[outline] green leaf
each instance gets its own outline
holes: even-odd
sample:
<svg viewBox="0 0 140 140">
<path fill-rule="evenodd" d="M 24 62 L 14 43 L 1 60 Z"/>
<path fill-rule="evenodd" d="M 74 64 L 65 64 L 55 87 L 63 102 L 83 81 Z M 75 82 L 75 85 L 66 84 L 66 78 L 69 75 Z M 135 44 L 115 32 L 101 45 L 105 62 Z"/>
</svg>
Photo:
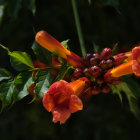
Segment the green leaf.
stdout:
<svg viewBox="0 0 140 140">
<path fill-rule="evenodd" d="M 4 12 L 4 8 L 5 6 L 4 5 L 0 5 L 0 23 L 1 23 Z"/>
<path fill-rule="evenodd" d="M 68 45 L 69 39 L 62 41 L 61 44 L 68 49 L 70 47 Z"/>
<path fill-rule="evenodd" d="M 2 102 L 2 111 L 4 108 L 5 107 L 11 104 L 12 99 L 12 95 L 14 87 L 13 84 L 14 86 L 14 80 L 11 80 L 7 82 L 2 82 L 4 83 L 0 84 L 0 99 Z"/>
<path fill-rule="evenodd" d="M 35 2 L 37 0 L 26 0 L 27 6 L 29 10 L 31 10 L 34 15 L 36 11 L 36 7 Z"/>
<path fill-rule="evenodd" d="M 32 61 L 29 55 L 25 52 L 17 51 L 13 51 L 15 52 L 11 52 L 9 53 L 10 57 L 11 64 L 15 70 L 19 71 L 28 70 L 30 68 L 34 68 L 32 62 Z"/>
<path fill-rule="evenodd" d="M 4 80 L 10 79 L 12 76 L 12 74 L 5 69 L 4 68 L 0 68 L 0 82 Z"/>
<path fill-rule="evenodd" d="M 7 3 L 7 5 L 8 13 L 11 19 L 15 19 L 17 17 L 18 13 L 21 8 L 22 4 L 22 0 L 8 0 Z"/>
<path fill-rule="evenodd" d="M 116 85 L 115 88 L 117 88 L 117 91 L 113 90 L 114 94 L 116 92 L 118 92 L 119 95 L 122 90 L 125 94 L 128 100 L 131 112 L 135 115 L 137 119 L 140 119 L 140 112 L 138 106 L 138 98 L 136 97 L 140 97 L 140 88 L 138 84 L 130 77 L 124 77 L 123 76 L 122 81 L 119 85 Z"/>
<path fill-rule="evenodd" d="M 115 55 L 115 53 L 118 47 L 118 43 L 120 42 L 118 42 L 114 44 L 112 51 L 112 55 Z"/>
<path fill-rule="evenodd" d="M 37 97 L 38 98 L 42 98 L 45 92 L 46 93 L 47 92 L 49 88 L 52 83 L 53 78 L 51 74 L 51 70 L 41 70 L 40 72 L 39 70 L 36 76 L 37 80 L 36 78 L 35 84 L 36 82 L 35 86 L 34 91 L 35 89 L 35 94 Z"/>
<path fill-rule="evenodd" d="M 32 46 L 32 48 L 34 52 L 34 54 L 35 54 L 37 59 L 42 62 L 46 64 L 51 64 L 51 56 L 52 54 L 48 51 L 42 47 L 38 44 L 36 43 L 38 42 L 34 42 Z"/>
<path fill-rule="evenodd" d="M 119 5 L 119 0 L 105 0 L 104 3 L 105 1 L 105 5 L 109 6 L 118 7 Z"/>
<path fill-rule="evenodd" d="M 0 0 L 0 5 L 4 3 L 6 1 L 4 0 Z"/>
<path fill-rule="evenodd" d="M 2 109 L 6 108 L 5 107 L 15 103 L 15 102 L 20 100 L 22 99 L 29 94 L 28 89 L 29 87 L 32 83 L 33 82 L 32 77 L 32 72 L 23 72 L 25 73 L 21 73 L 16 77 L 14 78 L 16 79 L 10 80 L 7 82 L 3 82 L 0 86 L 0 99 L 2 102 Z"/>
<path fill-rule="evenodd" d="M 94 51 L 94 52 L 99 53 L 101 52 L 101 49 L 99 45 L 98 45 L 93 41 L 92 43 Z"/>
<path fill-rule="evenodd" d="M 20 73 L 15 79 L 14 84 L 16 91 L 19 91 L 14 93 L 13 94 L 13 100 L 14 102 L 22 99 L 29 94 L 28 90 L 30 86 L 33 82 L 32 76 L 32 72 L 22 72 L 24 73 Z"/>
<path fill-rule="evenodd" d="M 73 68 L 75 67 L 68 65 L 66 61 L 64 61 L 61 66 L 59 70 L 58 76 L 56 77 L 55 81 L 58 81 L 62 79 L 67 75 L 69 75 L 70 71 L 71 73 L 71 70 L 75 69 Z"/>
</svg>

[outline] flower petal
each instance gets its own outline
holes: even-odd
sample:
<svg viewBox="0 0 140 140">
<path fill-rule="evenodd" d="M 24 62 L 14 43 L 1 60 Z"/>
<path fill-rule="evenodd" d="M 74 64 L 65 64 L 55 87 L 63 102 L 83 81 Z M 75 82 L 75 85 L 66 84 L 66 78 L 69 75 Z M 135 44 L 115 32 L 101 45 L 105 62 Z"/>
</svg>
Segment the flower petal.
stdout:
<svg viewBox="0 0 140 140">
<path fill-rule="evenodd" d="M 61 93 L 62 94 L 68 95 L 71 96 L 69 95 L 74 94 L 74 92 L 72 88 L 69 83 L 63 80 L 60 80 L 60 81 L 53 83 L 50 87 L 48 91 L 48 93 L 53 95 Z"/>
<path fill-rule="evenodd" d="M 67 62 L 71 65 L 75 67 L 85 68 L 85 64 L 81 57 L 72 52 L 68 55 L 67 56 Z"/>
<path fill-rule="evenodd" d="M 75 95 L 71 95 L 70 101 L 69 104 L 69 108 L 71 113 L 73 113 L 83 109 L 83 105 L 81 100 Z"/>
<path fill-rule="evenodd" d="M 51 120 L 55 123 L 57 123 L 59 120 L 61 125 L 62 124 L 65 123 L 68 118 L 69 118 L 71 114 L 69 110 L 67 109 L 55 108 L 52 112 L 53 116 L 53 120 Z"/>
<path fill-rule="evenodd" d="M 39 31 L 36 35 L 35 39 L 41 46 L 45 48 L 51 52 L 56 51 L 57 54 L 58 52 L 58 55 L 65 59 L 68 57 L 65 55 L 69 55 L 70 53 L 70 51 L 68 50 L 59 42 L 53 37 L 45 31 Z"/>
<path fill-rule="evenodd" d="M 42 99 L 43 105 L 48 112 L 52 111 L 52 110 L 54 107 L 55 106 L 54 103 L 52 96 L 48 93 L 45 93 L 43 97 L 43 101 Z"/>
</svg>

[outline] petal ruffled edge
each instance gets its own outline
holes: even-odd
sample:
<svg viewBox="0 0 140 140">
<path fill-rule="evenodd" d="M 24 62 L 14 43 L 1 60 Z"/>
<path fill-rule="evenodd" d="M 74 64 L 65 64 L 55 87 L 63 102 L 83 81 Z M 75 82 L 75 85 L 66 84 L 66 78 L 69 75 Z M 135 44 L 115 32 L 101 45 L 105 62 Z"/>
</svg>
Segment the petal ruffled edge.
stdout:
<svg viewBox="0 0 140 140">
<path fill-rule="evenodd" d="M 83 104 L 80 98 L 75 95 L 71 95 L 69 105 L 70 112 L 73 113 L 83 109 Z"/>
</svg>

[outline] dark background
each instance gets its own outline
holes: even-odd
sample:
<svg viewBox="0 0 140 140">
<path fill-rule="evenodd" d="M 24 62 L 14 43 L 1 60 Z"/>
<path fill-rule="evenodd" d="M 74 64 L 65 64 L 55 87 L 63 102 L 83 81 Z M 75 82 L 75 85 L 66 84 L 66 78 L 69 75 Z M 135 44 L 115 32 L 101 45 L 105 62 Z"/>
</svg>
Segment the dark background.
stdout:
<svg viewBox="0 0 140 140">
<path fill-rule="evenodd" d="M 31 139 L 35 140 L 42 139 L 51 139 L 55 140 L 64 139 L 83 140 L 87 139 L 100 140 L 139 140 L 140 123 L 130 112 L 128 103 L 125 96 L 122 105 L 118 96 L 110 94 L 106 95 L 101 94 L 91 98 L 84 106 L 84 110 L 73 114 L 64 125 L 53 124 L 51 120 L 53 116 L 43 108 L 41 103 L 36 103 L 28 104 L 29 100 L 30 99 L 26 98 L 12 106 L 12 107 L 5 110 L 0 114 L 0 140 L 16 140 L 21 139 L 26 140 Z M 55 37 L 59 41 L 70 39 L 69 43 L 71 50 L 80 55 L 81 55 L 75 24 L 71 2 L 71 0 L 36 0 L 36 12 L 34 16 L 29 9 L 27 4 L 24 0 L 16 16 L 11 15 L 12 12 L 16 3 L 16 0 L 7 0 L 5 3 L 6 7 L 4 11 L 3 19 L 0 25 L 0 42 L 12 51 L 15 50 L 25 51 L 31 54 L 32 58 L 34 58 L 31 48 L 36 32 L 40 30 L 45 30 Z M 88 0 L 77 0 L 78 7 L 82 29 L 87 52 L 93 52 L 93 43 L 99 46 L 99 50 L 105 47 L 112 47 L 117 42 L 119 42 L 119 52 L 127 51 L 140 42 L 140 1 L 138 0 L 97 0 L 91 0 L 91 4 L 89 4 Z M 12 72 L 14 72 L 10 65 L 9 58 L 6 52 L 0 48 L 0 67 L 5 68 Z"/>
</svg>

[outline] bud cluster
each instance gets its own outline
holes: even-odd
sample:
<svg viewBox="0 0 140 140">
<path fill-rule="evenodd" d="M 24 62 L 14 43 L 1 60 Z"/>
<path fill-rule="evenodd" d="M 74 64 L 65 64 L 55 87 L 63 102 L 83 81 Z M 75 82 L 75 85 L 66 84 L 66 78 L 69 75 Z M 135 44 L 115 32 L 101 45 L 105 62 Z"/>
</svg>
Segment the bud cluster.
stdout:
<svg viewBox="0 0 140 140">
<path fill-rule="evenodd" d="M 95 53 L 87 53 L 84 59 L 84 61 L 86 66 L 87 67 L 83 69 L 79 68 L 76 68 L 70 78 L 71 81 L 73 81 L 81 77 L 87 77 L 90 81 L 89 89 L 87 91 L 89 94 L 89 90 L 92 95 L 96 95 L 102 92 L 103 93 L 109 93 L 111 89 L 110 88 L 109 84 L 115 85 L 121 83 L 120 78 L 110 78 L 104 75 L 110 69 L 122 63 L 125 58 L 124 56 L 123 58 L 123 54 L 114 56 L 112 56 L 112 51 L 110 48 L 106 48 L 102 50 L 101 54 Z"/>
</svg>

